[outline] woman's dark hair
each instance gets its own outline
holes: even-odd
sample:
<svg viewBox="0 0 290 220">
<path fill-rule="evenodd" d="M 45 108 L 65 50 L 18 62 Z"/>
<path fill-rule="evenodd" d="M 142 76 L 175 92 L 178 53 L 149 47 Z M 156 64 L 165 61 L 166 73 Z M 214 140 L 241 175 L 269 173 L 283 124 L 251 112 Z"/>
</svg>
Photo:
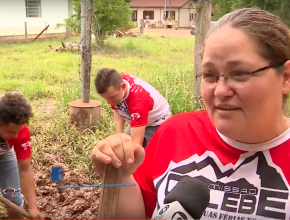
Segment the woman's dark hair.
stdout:
<svg viewBox="0 0 290 220">
<path fill-rule="evenodd" d="M 287 26 L 276 16 L 270 12 L 254 8 L 246 8 L 242 9 L 236 10 L 225 15 L 212 25 L 208 33 L 208 36 L 216 30 L 224 26 L 229 26 L 234 28 L 239 29 L 253 38 L 259 45 L 259 52 L 262 57 L 274 65 L 280 65 L 290 59 L 290 39 L 289 30 Z"/>
<path fill-rule="evenodd" d="M 14 93 L 10 92 L 12 93 L 7 93 L 2 97 L 0 99 L 0 122 L 3 124 L 7 124 L 12 123 L 20 125 L 27 124 L 28 124 L 29 120 L 33 115 L 32 110 L 30 105 L 22 95 L 18 93 Z"/>
</svg>

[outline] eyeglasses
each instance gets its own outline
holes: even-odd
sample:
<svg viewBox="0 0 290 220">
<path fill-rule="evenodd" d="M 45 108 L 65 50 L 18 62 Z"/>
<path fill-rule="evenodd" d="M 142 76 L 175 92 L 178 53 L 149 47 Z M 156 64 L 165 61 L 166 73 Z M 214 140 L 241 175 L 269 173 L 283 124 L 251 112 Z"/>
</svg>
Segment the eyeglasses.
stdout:
<svg viewBox="0 0 290 220">
<path fill-rule="evenodd" d="M 206 73 L 201 73 L 197 75 L 196 74 L 196 79 L 201 76 L 202 76 L 203 80 L 203 82 L 213 85 L 216 85 L 220 77 L 224 77 L 224 78 L 228 83 L 229 84 L 234 85 L 241 84 L 250 80 L 251 77 L 255 74 L 271 68 L 277 68 L 283 65 L 285 63 L 279 65 L 275 65 L 271 64 L 270 65 L 263 67 L 253 71 L 248 71 L 236 70 L 228 72 L 227 74 L 221 75 L 217 73 L 210 72 Z"/>
</svg>

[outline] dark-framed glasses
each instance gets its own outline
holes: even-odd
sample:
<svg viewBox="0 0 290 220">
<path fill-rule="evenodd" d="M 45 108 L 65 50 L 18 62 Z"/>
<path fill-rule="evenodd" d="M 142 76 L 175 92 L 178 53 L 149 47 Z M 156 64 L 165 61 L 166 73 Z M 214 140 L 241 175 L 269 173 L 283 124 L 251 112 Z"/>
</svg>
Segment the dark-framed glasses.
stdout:
<svg viewBox="0 0 290 220">
<path fill-rule="evenodd" d="M 217 73 L 213 72 L 203 72 L 195 76 L 197 78 L 196 79 L 201 76 L 203 80 L 203 82 L 210 84 L 216 84 L 218 81 L 220 77 L 224 77 L 225 80 L 229 83 L 233 85 L 234 85 L 249 81 L 254 74 L 264 71 L 271 68 L 276 68 L 280 67 L 285 64 L 283 63 L 284 64 L 276 65 L 271 64 L 260 68 L 253 71 L 249 71 L 237 70 L 230 71 L 226 74 L 221 75 Z"/>
</svg>

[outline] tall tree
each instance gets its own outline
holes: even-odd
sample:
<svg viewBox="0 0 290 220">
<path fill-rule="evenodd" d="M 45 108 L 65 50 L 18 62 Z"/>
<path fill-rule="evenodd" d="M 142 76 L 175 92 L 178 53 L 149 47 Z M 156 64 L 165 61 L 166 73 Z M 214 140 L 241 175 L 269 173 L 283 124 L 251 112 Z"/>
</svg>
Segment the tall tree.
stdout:
<svg viewBox="0 0 290 220">
<path fill-rule="evenodd" d="M 281 0 L 280 11 L 280 17 L 285 23 L 289 28 L 290 26 L 290 0 Z"/>
<path fill-rule="evenodd" d="M 249 7 L 253 7 L 262 9 L 270 12 L 280 17 L 282 21 L 290 27 L 290 0 L 215 0 L 215 6 L 214 4 L 215 12 L 215 16 L 214 18 L 215 20 L 219 18 L 230 11 L 241 8 Z"/>
<path fill-rule="evenodd" d="M 216 20 L 221 17 L 225 14 L 231 11 L 232 11 L 233 0 L 217 0 L 215 1 L 214 2 L 214 9 L 215 13 L 213 19 Z"/>
<path fill-rule="evenodd" d="M 92 24 L 93 31 L 92 31 L 96 39 L 96 41 L 99 46 L 102 46 L 106 35 L 114 33 L 117 30 L 126 30 L 132 27 L 131 17 L 132 11 L 131 13 L 130 7 L 128 3 L 131 0 L 95 0 L 93 6 L 94 10 L 93 15 L 93 26 Z M 75 33 L 80 33 L 81 29 L 81 0 L 73 0 L 73 5 L 75 13 L 67 19 L 65 19 L 65 24 L 58 24 L 58 26 L 67 26 L 71 28 Z"/>
</svg>

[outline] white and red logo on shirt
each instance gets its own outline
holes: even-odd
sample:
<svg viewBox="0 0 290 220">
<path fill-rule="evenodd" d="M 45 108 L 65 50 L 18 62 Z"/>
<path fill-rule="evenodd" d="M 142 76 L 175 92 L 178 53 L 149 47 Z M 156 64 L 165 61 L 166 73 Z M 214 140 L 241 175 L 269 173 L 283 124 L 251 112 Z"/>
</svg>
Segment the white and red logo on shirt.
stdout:
<svg viewBox="0 0 290 220">
<path fill-rule="evenodd" d="M 172 167 L 161 177 L 154 181 L 158 195 L 158 203 L 162 203 L 165 197 L 180 180 L 187 176 L 196 178 L 206 184 L 210 191 L 210 202 L 201 219 L 224 219 L 227 215 L 227 219 L 257 219 L 258 215 L 262 219 L 289 219 L 290 204 L 289 197 L 289 185 L 280 167 L 273 163 L 269 151 L 253 153 L 242 154 L 238 162 L 234 164 L 228 164 L 224 166 L 213 152 L 209 151 L 200 156 L 196 154 L 191 157 L 176 164 L 172 162 L 168 167 Z"/>
<path fill-rule="evenodd" d="M 125 74 L 121 74 L 123 80 L 127 83 L 128 87 L 127 94 L 125 98 L 121 103 L 111 108 L 115 109 L 132 127 L 143 126 L 154 126 L 159 125 L 168 118 L 170 117 L 169 105 L 166 99 L 152 86 L 148 83 L 137 77 L 130 75 Z"/>
<path fill-rule="evenodd" d="M 5 154 L 11 150 L 11 148 L 14 148 L 15 153 L 18 160 L 23 160 L 28 159 L 31 155 L 32 151 L 31 150 L 30 133 L 28 128 L 27 125 L 24 125 L 21 131 L 19 131 L 17 138 L 10 139 L 6 141 L 1 139 L 0 142 L 0 155 L 1 155 Z"/>
<path fill-rule="evenodd" d="M 22 146 L 24 150 L 26 150 L 31 147 L 31 145 L 30 141 L 27 142 L 20 145 Z"/>
<path fill-rule="evenodd" d="M 138 113 L 132 113 L 131 116 L 131 118 L 133 121 L 139 119 L 140 118 L 140 114 Z"/>
<path fill-rule="evenodd" d="M 172 117 L 162 124 L 147 146 L 145 160 L 134 175 L 141 189 L 146 207 L 146 213 L 150 218 L 154 210 L 158 210 L 163 203 L 166 196 L 181 179 L 188 176 L 199 179 L 210 189 L 210 201 L 201 219 L 245 220 L 268 219 L 290 219 L 290 171 L 289 167 L 290 153 L 290 128 L 274 140 L 261 144 L 251 145 L 233 141 L 219 134 L 208 117 L 205 111 L 192 113 L 182 113 Z"/>
</svg>

